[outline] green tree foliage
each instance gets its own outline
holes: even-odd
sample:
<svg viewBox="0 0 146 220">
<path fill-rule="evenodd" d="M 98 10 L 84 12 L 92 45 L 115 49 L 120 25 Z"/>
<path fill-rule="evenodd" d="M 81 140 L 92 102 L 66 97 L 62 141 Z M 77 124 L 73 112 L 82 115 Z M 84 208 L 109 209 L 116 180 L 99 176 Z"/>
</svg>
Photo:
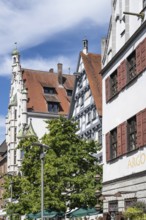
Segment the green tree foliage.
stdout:
<svg viewBox="0 0 146 220">
<path fill-rule="evenodd" d="M 49 121 L 47 123 L 49 133 L 45 134 L 41 141 L 50 147 L 45 153 L 44 170 L 44 205 L 45 209 L 51 209 L 61 211 L 66 211 L 67 206 L 71 209 L 77 207 L 93 207 L 98 202 L 94 192 L 98 189 L 101 190 L 101 179 L 96 183 L 95 177 L 96 173 L 102 176 L 102 167 L 98 163 L 96 158 L 91 156 L 99 150 L 99 146 L 93 141 L 88 141 L 82 140 L 76 135 L 77 127 L 76 123 L 72 120 L 68 120 L 62 117 L 61 118 Z M 32 138 L 28 138 L 21 141 L 19 145 L 19 148 L 24 151 L 24 157 L 21 170 L 23 175 L 18 182 L 13 184 L 13 187 L 16 183 L 16 192 L 14 192 L 14 196 L 18 198 L 18 203 L 12 205 L 15 212 L 22 213 L 34 213 L 40 210 L 40 201 L 41 189 L 40 185 L 41 173 L 41 167 L 40 158 L 41 148 L 37 146 L 32 146 L 30 145 L 38 140 Z M 5 185 L 7 190 L 5 196 L 5 197 L 9 198 L 8 181 L 7 180 Z M 13 177 L 16 181 L 19 177 Z"/>
<path fill-rule="evenodd" d="M 129 218 L 131 220 L 143 220 L 141 219 L 145 220 L 146 218 L 146 213 L 145 215 L 146 211 L 146 203 L 143 201 L 138 201 L 134 202 L 130 207 L 128 207 L 124 213 L 124 215 L 126 218 L 127 219 Z"/>
</svg>

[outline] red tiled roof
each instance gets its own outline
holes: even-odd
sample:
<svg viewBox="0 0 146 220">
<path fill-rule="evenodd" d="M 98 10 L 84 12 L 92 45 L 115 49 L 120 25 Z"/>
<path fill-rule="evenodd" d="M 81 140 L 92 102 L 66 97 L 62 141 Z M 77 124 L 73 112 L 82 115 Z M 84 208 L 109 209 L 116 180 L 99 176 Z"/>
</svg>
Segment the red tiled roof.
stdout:
<svg viewBox="0 0 146 220">
<path fill-rule="evenodd" d="M 84 65 L 87 77 L 89 81 L 90 88 L 93 96 L 97 111 L 100 116 L 102 115 L 102 78 L 100 74 L 99 73 L 101 69 L 101 56 L 98 54 L 88 53 L 87 55 L 82 52 L 81 51 L 80 55 L 82 58 Z"/>
<path fill-rule="evenodd" d="M 46 96 L 48 101 L 49 99 L 49 95 L 45 96 L 44 92 L 43 87 L 48 87 L 55 88 L 57 94 L 54 95 L 56 101 L 60 102 L 61 108 L 61 112 L 60 110 L 59 114 L 68 114 L 69 110 L 70 104 L 66 91 L 66 89 L 68 89 L 73 90 L 74 80 L 74 76 L 72 75 L 62 74 L 63 78 L 63 84 L 59 86 L 58 78 L 58 74 L 53 72 L 49 72 L 34 70 L 27 69 L 23 69 L 23 79 L 25 83 L 25 87 L 27 88 L 28 92 L 28 101 L 27 108 L 30 109 L 35 112 L 42 112 L 47 113 L 48 109 L 46 101 Z M 52 95 L 50 95 L 50 100 L 53 100 Z"/>
</svg>

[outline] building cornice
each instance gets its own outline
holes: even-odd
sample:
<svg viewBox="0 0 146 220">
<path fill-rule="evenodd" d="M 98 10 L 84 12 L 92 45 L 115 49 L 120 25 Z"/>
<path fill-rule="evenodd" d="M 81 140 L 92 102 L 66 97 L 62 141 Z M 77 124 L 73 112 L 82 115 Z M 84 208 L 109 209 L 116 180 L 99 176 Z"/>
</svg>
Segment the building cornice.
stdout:
<svg viewBox="0 0 146 220">
<path fill-rule="evenodd" d="M 67 115 L 65 115 L 59 114 L 61 115 L 57 114 L 48 113 L 36 112 L 27 112 L 29 118 L 30 117 L 42 118 L 46 119 L 59 118 L 61 116 L 67 117 Z"/>
<path fill-rule="evenodd" d="M 104 182 L 103 181 L 103 186 L 106 186 L 107 185 L 116 183 L 116 185 L 118 181 L 119 182 L 129 179 L 128 180 L 135 178 L 137 178 L 141 177 L 146 176 L 146 170 L 144 170 L 144 171 L 136 173 L 133 173 L 129 175 L 123 176 L 125 177 L 116 178 L 116 179 Z"/>
</svg>

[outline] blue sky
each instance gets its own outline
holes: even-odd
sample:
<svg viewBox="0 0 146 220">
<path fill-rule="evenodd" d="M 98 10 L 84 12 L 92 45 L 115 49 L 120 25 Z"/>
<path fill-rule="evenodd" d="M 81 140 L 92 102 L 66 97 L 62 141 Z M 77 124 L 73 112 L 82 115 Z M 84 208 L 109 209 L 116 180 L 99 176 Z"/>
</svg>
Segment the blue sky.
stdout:
<svg viewBox="0 0 146 220">
<path fill-rule="evenodd" d="M 0 51 L 0 143 L 5 139 L 5 118 L 7 111 L 9 96 L 11 73 L 11 53 L 15 46 L 14 44 L 16 41 L 21 55 L 21 66 L 26 68 L 44 70 L 48 70 L 51 68 L 57 69 L 57 63 L 59 62 L 63 63 L 63 67 L 64 73 L 68 73 L 70 68 L 71 73 L 75 72 L 79 54 L 82 49 L 82 39 L 87 38 L 89 42 L 89 52 L 100 53 L 101 39 L 107 35 L 110 12 L 111 0 L 43 0 L 0 0 L 0 46 L 1 44 Z"/>
</svg>

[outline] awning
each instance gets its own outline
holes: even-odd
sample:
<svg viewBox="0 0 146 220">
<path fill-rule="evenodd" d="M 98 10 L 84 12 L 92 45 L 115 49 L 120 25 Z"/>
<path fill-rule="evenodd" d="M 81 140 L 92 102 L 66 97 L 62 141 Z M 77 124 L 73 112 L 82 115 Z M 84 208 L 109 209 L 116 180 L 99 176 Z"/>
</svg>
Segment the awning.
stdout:
<svg viewBox="0 0 146 220">
<path fill-rule="evenodd" d="M 44 210 L 43 215 L 45 217 L 52 218 L 59 217 L 63 217 L 64 215 L 64 213 L 62 212 L 53 211 L 49 210 Z M 36 219 L 41 218 L 41 212 L 39 212 L 35 214 L 31 213 L 27 215 L 27 218 L 32 219 Z"/>
<path fill-rule="evenodd" d="M 81 208 L 79 209 L 78 209 L 67 214 L 68 219 L 69 218 L 73 217 L 77 217 L 90 216 L 99 214 L 99 212 L 97 212 L 95 208 L 90 208 L 84 209 L 86 208 Z"/>
</svg>

